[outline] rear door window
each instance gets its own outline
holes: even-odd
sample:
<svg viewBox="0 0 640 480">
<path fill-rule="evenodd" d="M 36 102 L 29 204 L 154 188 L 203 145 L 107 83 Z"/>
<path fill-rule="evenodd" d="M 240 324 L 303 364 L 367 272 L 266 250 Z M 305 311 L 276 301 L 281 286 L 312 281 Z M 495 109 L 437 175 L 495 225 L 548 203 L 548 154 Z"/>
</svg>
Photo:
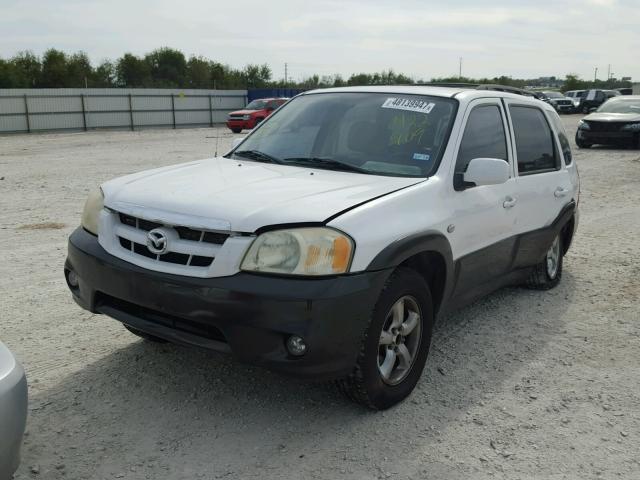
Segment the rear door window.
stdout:
<svg viewBox="0 0 640 480">
<path fill-rule="evenodd" d="M 547 172 L 559 169 L 559 160 L 554 143 L 554 137 L 544 114 L 539 108 L 527 106 L 515 106 L 511 105 L 509 109 L 515 137 L 518 171 L 520 175 L 526 175 Z"/>
</svg>

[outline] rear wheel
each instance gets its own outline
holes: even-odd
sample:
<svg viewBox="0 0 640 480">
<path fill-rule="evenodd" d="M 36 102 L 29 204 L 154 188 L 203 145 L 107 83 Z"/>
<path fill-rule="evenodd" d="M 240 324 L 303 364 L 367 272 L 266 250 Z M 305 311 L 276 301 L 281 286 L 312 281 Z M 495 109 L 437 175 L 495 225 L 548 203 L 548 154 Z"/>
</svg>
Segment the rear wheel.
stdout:
<svg viewBox="0 0 640 480">
<path fill-rule="evenodd" d="M 130 325 L 123 324 L 125 328 L 135 335 L 145 340 L 156 343 L 168 343 L 167 340 L 151 335 L 129 326 Z"/>
<path fill-rule="evenodd" d="M 230 130 L 233 131 L 231 132 L 238 134 L 236 133 L 241 133 L 242 131 L 242 129 L 236 128 Z"/>
<path fill-rule="evenodd" d="M 547 290 L 556 286 L 560 281 L 562 276 L 563 258 L 562 235 L 558 234 L 541 262 L 535 266 L 528 280 L 527 287 L 540 290 Z"/>
<path fill-rule="evenodd" d="M 403 400 L 412 392 L 421 376 L 429 351 L 433 321 L 433 311 L 431 295 L 428 286 L 422 277 L 412 269 L 400 267 L 390 276 L 374 308 L 369 325 L 365 334 L 356 366 L 352 374 L 338 382 L 338 386 L 345 395 L 352 400 L 373 409 L 386 409 Z"/>
</svg>

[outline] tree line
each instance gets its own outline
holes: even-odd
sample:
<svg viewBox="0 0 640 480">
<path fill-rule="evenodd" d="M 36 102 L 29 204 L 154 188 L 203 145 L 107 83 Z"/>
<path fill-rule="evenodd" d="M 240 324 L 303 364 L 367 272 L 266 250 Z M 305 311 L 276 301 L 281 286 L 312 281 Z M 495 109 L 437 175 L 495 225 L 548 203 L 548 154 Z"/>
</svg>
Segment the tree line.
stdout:
<svg viewBox="0 0 640 480">
<path fill-rule="evenodd" d="M 164 47 L 152 51 L 143 56 L 126 53 L 115 61 L 106 60 L 94 66 L 85 52 L 69 54 L 53 48 L 48 50 L 40 57 L 27 50 L 7 59 L 0 58 L 0 88 L 64 88 L 99 87 L 227 89 L 264 88 L 272 87 L 315 88 L 361 85 L 420 84 L 432 82 L 463 83 L 487 83 L 507 85 L 523 88 L 527 86 L 540 87 L 547 86 L 542 79 L 515 79 L 505 76 L 478 79 L 462 77 L 433 78 L 429 80 L 417 79 L 391 70 L 373 73 L 356 73 L 345 79 L 340 75 L 313 75 L 298 81 L 273 80 L 272 69 L 266 64 L 249 64 L 242 68 L 236 68 L 199 56 L 186 57 L 180 50 Z M 581 80 L 577 75 L 569 74 L 563 81 L 550 76 L 551 81 L 567 90 L 594 88 L 614 88 L 629 87 L 631 83 L 615 79 L 590 81 Z"/>
</svg>

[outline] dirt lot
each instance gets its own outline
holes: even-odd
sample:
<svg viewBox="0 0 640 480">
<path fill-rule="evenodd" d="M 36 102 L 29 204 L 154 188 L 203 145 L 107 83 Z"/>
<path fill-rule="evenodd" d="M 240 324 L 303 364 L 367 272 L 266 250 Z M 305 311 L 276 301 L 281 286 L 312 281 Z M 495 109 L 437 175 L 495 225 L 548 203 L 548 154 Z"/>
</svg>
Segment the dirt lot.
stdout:
<svg viewBox="0 0 640 480">
<path fill-rule="evenodd" d="M 225 356 L 181 347 L 143 343 L 113 320 L 81 311 L 71 300 L 62 276 L 67 237 L 77 225 L 86 193 L 97 184 L 112 177 L 152 167 L 212 156 L 216 144 L 214 128 L 176 131 L 110 132 L 0 137 L 0 338 L 19 356 L 28 372 L 30 391 L 28 431 L 17 479 L 251 479 L 367 479 L 372 478 L 419 479 L 640 478 L 640 151 L 608 149 L 574 150 L 582 178 L 581 219 L 578 235 L 566 260 L 562 284 L 550 293 L 507 288 L 443 320 L 437 328 L 432 352 L 419 387 L 406 402 L 384 413 L 373 413 L 352 405 L 327 386 L 301 383 L 240 364 Z M 232 136 L 220 129 L 219 151 L 230 144 Z M 563 117 L 572 136 L 579 116 Z"/>
</svg>

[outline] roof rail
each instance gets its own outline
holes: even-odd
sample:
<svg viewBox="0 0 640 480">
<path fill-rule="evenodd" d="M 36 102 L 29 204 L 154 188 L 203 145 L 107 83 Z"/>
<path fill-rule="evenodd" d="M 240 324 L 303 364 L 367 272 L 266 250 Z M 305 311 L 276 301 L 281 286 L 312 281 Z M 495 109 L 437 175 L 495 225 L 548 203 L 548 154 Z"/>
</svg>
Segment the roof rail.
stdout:
<svg viewBox="0 0 640 480">
<path fill-rule="evenodd" d="M 540 96 L 535 92 L 511 86 L 495 84 L 479 84 L 467 83 L 433 82 L 421 84 L 421 85 L 438 87 L 461 88 L 481 90 L 488 90 L 499 91 L 537 98 Z"/>
<path fill-rule="evenodd" d="M 423 83 L 419 85 L 428 86 L 440 87 L 457 88 L 467 88 L 472 89 L 477 88 L 480 84 L 465 83 L 461 82 L 460 83 L 450 82 L 430 82 L 426 83 Z"/>
<path fill-rule="evenodd" d="M 476 87 L 476 89 L 481 90 L 488 90 L 499 91 L 527 96 L 538 98 L 538 96 L 535 92 L 522 89 L 521 88 L 504 85 L 494 84 L 482 84 Z"/>
</svg>

